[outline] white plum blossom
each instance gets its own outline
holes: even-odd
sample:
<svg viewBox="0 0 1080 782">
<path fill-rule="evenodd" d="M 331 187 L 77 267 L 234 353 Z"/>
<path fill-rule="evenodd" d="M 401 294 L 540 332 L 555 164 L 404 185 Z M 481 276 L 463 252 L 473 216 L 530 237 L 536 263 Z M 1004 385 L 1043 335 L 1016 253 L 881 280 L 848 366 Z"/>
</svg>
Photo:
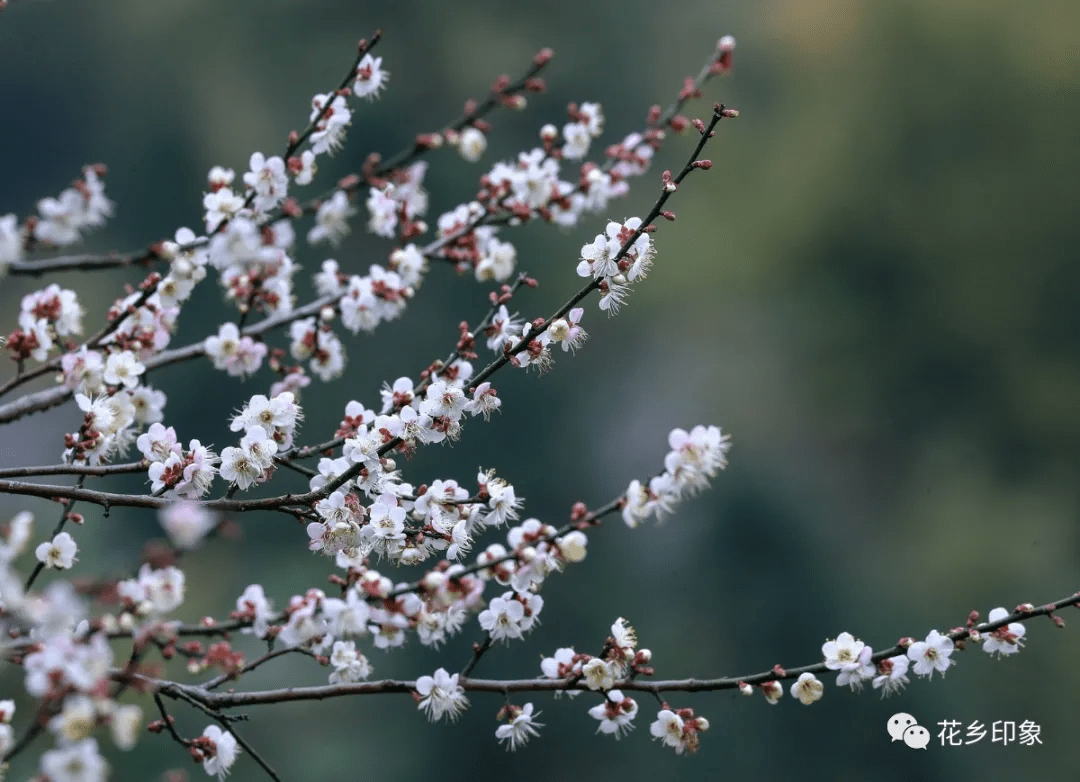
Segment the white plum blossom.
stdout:
<svg viewBox="0 0 1080 782">
<path fill-rule="evenodd" d="M 576 677 L 582 675 L 582 663 L 572 647 L 558 648 L 552 657 L 546 657 L 541 660 L 541 669 L 544 676 L 550 679 L 564 679 Z M 583 690 L 569 690 L 565 693 L 572 698 L 580 694 Z M 560 698 L 562 691 L 556 691 L 555 696 Z"/>
<path fill-rule="evenodd" d="M 355 587 L 346 592 L 344 599 L 332 598 L 327 598 L 323 601 L 322 614 L 328 624 L 328 631 L 336 637 L 356 637 L 368 633 L 368 625 L 371 615 L 371 608 Z"/>
<path fill-rule="evenodd" d="M 203 200 L 205 228 L 208 234 L 216 232 L 221 224 L 231 220 L 239 214 L 244 207 L 244 200 L 242 196 L 235 194 L 230 187 L 222 187 L 205 195 Z"/>
<path fill-rule="evenodd" d="M 257 213 L 268 212 L 285 198 L 288 188 L 288 176 L 284 160 L 278 156 L 267 158 L 260 152 L 254 152 L 249 159 L 250 171 L 244 174 L 243 181 L 255 194 L 253 205 Z"/>
<path fill-rule="evenodd" d="M 12 213 L 0 217 L 0 278 L 5 274 L 9 265 L 21 260 L 23 249 L 23 240 L 16 215 Z"/>
<path fill-rule="evenodd" d="M 139 385 L 130 394 L 131 401 L 135 409 L 135 423 L 140 424 L 150 424 L 159 422 L 163 420 L 165 406 L 167 398 L 164 392 L 155 389 L 149 386 Z"/>
<path fill-rule="evenodd" d="M 316 154 L 313 150 L 309 149 L 303 151 L 298 158 L 291 158 L 288 164 L 290 171 L 294 173 L 294 180 L 297 185 L 304 186 L 310 184 L 318 170 L 316 163 Z"/>
<path fill-rule="evenodd" d="M 316 504 L 316 511 L 325 521 L 309 523 L 306 528 L 309 538 L 309 550 L 331 556 L 355 548 L 361 544 L 361 528 L 358 522 L 358 515 L 353 503 L 356 497 L 337 490 Z"/>
<path fill-rule="evenodd" d="M 19 317 L 19 324 L 25 330 L 30 331 L 38 320 L 43 320 L 51 326 L 57 336 L 68 336 L 82 333 L 82 317 L 85 312 L 78 302 L 76 293 L 69 289 L 62 289 L 58 284 L 52 284 L 43 289 L 24 296 L 21 301 Z"/>
<path fill-rule="evenodd" d="M 878 662 L 878 674 L 873 680 L 872 685 L 874 689 L 881 689 L 883 698 L 900 691 L 909 681 L 907 674 L 910 662 L 907 656 L 897 655 Z"/>
<path fill-rule="evenodd" d="M 290 601 L 287 621 L 277 636 L 280 643 L 287 647 L 311 647 L 319 638 L 326 642 L 327 624 L 325 620 L 318 612 L 320 602 L 325 596 L 320 590 L 312 589 L 304 596 L 294 596 Z"/>
<path fill-rule="evenodd" d="M 634 728 L 632 722 L 638 712 L 638 704 L 632 699 L 624 696 L 620 690 L 608 690 L 604 695 L 604 702 L 589 709 L 589 715 L 601 722 L 597 732 L 614 735 L 617 740 L 623 733 L 628 732 Z"/>
<path fill-rule="evenodd" d="M 60 532 L 51 541 L 42 543 L 36 548 L 35 553 L 38 560 L 47 567 L 63 570 L 71 568 L 76 560 L 77 546 L 71 535 L 66 532 Z"/>
<path fill-rule="evenodd" d="M 385 85 L 389 77 L 389 73 L 382 68 L 382 58 L 373 56 L 369 52 L 363 56 L 357 67 L 355 80 L 353 84 L 353 93 L 358 97 L 370 100 L 375 98 Z"/>
<path fill-rule="evenodd" d="M 625 275 L 618 274 L 613 277 L 604 279 L 601 283 L 600 289 L 602 293 L 598 306 L 603 311 L 607 312 L 609 316 L 616 314 L 625 301 L 630 289 L 626 282 Z"/>
<path fill-rule="evenodd" d="M 919 676 L 932 677 L 934 670 L 943 673 L 955 662 L 949 658 L 955 648 L 953 640 L 946 635 L 942 635 L 936 630 L 932 630 L 924 641 L 912 643 L 908 649 L 907 654 L 909 660 L 913 663 L 912 670 Z"/>
<path fill-rule="evenodd" d="M 653 737 L 661 740 L 664 745 L 681 749 L 683 743 L 684 721 L 677 713 L 669 709 L 663 709 L 657 713 L 657 720 L 650 725 L 650 732 Z"/>
<path fill-rule="evenodd" d="M 84 345 L 77 351 L 64 354 L 61 358 L 61 363 L 64 375 L 64 385 L 68 388 L 87 396 L 99 394 L 105 390 L 103 377 L 104 369 L 104 361 L 102 355 L 99 351 L 90 350 Z"/>
<path fill-rule="evenodd" d="M 775 705 L 783 698 L 784 690 L 779 681 L 775 680 L 763 683 L 759 686 L 765 698 L 770 705 Z"/>
<path fill-rule="evenodd" d="M 240 751 L 235 737 L 229 732 L 223 731 L 218 725 L 210 725 L 203 730 L 202 737 L 209 740 L 211 747 L 200 746 L 204 771 L 211 776 L 217 776 L 219 780 L 223 780 L 230 770 Z"/>
<path fill-rule="evenodd" d="M 320 204 L 316 212 L 314 227 L 307 233 L 307 240 L 309 244 L 316 244 L 324 240 L 336 247 L 340 242 L 351 231 L 347 220 L 357 212 L 349 203 L 348 195 L 343 190 L 337 190 L 330 199 Z"/>
<path fill-rule="evenodd" d="M 395 234 L 399 204 L 390 194 L 390 187 L 382 189 L 372 187 L 369 191 L 369 196 L 366 203 L 369 214 L 368 229 L 374 234 L 387 238 L 393 238 Z"/>
<path fill-rule="evenodd" d="M 1021 623 L 1013 622 L 992 631 L 984 633 L 983 650 L 989 654 L 1008 655 L 1018 652 L 1023 643 L 1023 638 L 1027 628 Z M 989 611 L 988 622 L 998 622 L 1009 616 L 1009 612 L 1002 606 Z"/>
<path fill-rule="evenodd" d="M 22 553 L 31 537 L 34 517 L 30 511 L 21 511 L 14 516 L 7 525 L 6 539 L 0 545 L 0 568 Z M 4 710 L 0 708 L 0 716 Z"/>
<path fill-rule="evenodd" d="M 450 675 L 444 668 L 440 668 L 431 676 L 422 676 L 417 679 L 416 689 L 421 698 L 418 704 L 419 709 L 425 712 L 432 722 L 447 717 L 454 722 L 469 705 L 463 689 L 458 683 L 459 674 Z"/>
<path fill-rule="evenodd" d="M 254 340 L 249 336 L 241 336 L 236 325 L 232 323 L 225 323 L 220 326 L 218 334 L 207 337 L 204 343 L 204 349 L 207 355 L 213 362 L 216 369 L 224 369 L 232 376 L 242 376 L 250 374 L 257 370 L 267 352 L 266 344 Z"/>
<path fill-rule="evenodd" d="M 603 134 L 604 117 L 601 104 L 593 102 L 584 102 L 578 108 L 577 115 L 577 120 L 585 125 L 587 131 L 593 137 L 597 137 Z"/>
<path fill-rule="evenodd" d="M 140 569 L 137 578 L 122 581 L 117 584 L 117 591 L 120 596 L 133 604 L 138 613 L 161 615 L 172 612 L 183 604 L 186 588 L 186 581 L 184 572 L 172 566 L 154 570 L 149 564 L 144 564 Z"/>
<path fill-rule="evenodd" d="M 837 686 L 849 685 L 852 690 L 858 691 L 862 688 L 864 680 L 873 678 L 876 672 L 874 666 L 871 662 L 872 650 L 870 646 L 863 646 L 855 661 L 841 666 L 836 682 Z"/>
<path fill-rule="evenodd" d="M 109 715 L 109 727 L 114 744 L 121 750 L 128 751 L 134 748 L 140 733 L 143 716 L 142 708 L 134 703 L 113 707 Z"/>
<path fill-rule="evenodd" d="M 365 656 L 357 652 L 353 641 L 335 641 L 329 662 L 336 668 L 329 676 L 329 683 L 334 684 L 355 682 L 368 678 L 372 670 L 370 664 Z"/>
<path fill-rule="evenodd" d="M 578 307 L 570 310 L 566 317 L 555 319 L 548 327 L 543 338 L 545 338 L 550 342 L 561 344 L 563 351 L 572 351 L 581 345 L 588 336 L 579 323 L 584 312 L 583 308 Z"/>
<path fill-rule="evenodd" d="M 522 603 L 512 597 L 508 598 L 504 595 L 491 601 L 487 609 L 480 613 L 479 618 L 480 625 L 491 637 L 493 641 L 505 641 L 522 638 L 522 623 L 524 619 L 525 608 Z"/>
<path fill-rule="evenodd" d="M 825 658 L 825 664 L 828 669 L 838 671 L 837 686 L 849 685 L 853 689 L 861 688 L 863 680 L 874 676 L 874 669 L 870 661 L 873 651 L 860 640 L 856 640 L 849 632 L 843 632 L 834 640 L 827 641 L 822 647 L 822 653 Z"/>
<path fill-rule="evenodd" d="M 609 662 L 598 658 L 593 658 L 582 666 L 582 673 L 584 682 L 590 689 L 600 691 L 610 690 L 614 685 L 616 677 L 616 667 Z"/>
<path fill-rule="evenodd" d="M 563 128 L 564 143 L 562 149 L 563 159 L 572 160 L 577 160 L 585 157 L 588 153 L 592 137 L 587 126 L 582 123 L 575 122 L 566 124 Z"/>
<path fill-rule="evenodd" d="M 343 144 L 345 131 L 351 121 L 351 113 L 343 96 L 337 95 L 330 100 L 330 94 L 316 94 L 312 100 L 312 110 L 309 121 L 315 122 L 315 129 L 310 138 L 312 152 L 316 155 L 335 152 Z"/>
<path fill-rule="evenodd" d="M 791 695 L 805 705 L 809 705 L 821 698 L 825 689 L 822 684 L 813 673 L 808 672 L 800 675 L 798 679 L 793 683 L 790 689 Z"/>
<path fill-rule="evenodd" d="M 477 386 L 474 391 L 472 400 L 466 403 L 463 409 L 472 415 L 482 414 L 487 421 L 490 417 L 491 413 L 501 407 L 501 401 L 489 382 L 485 381 Z"/>
<path fill-rule="evenodd" d="M 250 632 L 260 639 L 265 636 L 269 626 L 269 622 L 273 615 L 271 602 L 269 602 L 261 585 L 255 584 L 248 586 L 236 602 L 236 609 L 238 613 L 248 616 L 254 620 L 251 629 L 244 628 L 243 632 Z"/>
<path fill-rule="evenodd" d="M 117 386 L 122 385 L 129 389 L 139 385 L 139 376 L 145 372 L 145 366 L 139 362 L 132 351 L 126 350 L 121 352 L 110 354 L 106 361 L 103 376 L 104 381 L 110 385 Z"/>
<path fill-rule="evenodd" d="M 517 253 L 513 244 L 491 238 L 485 245 L 475 268 L 475 277 L 477 281 L 482 282 L 494 280 L 500 282 L 508 280 L 512 275 L 516 265 Z"/>
<path fill-rule="evenodd" d="M 487 148 L 487 137 L 483 132 L 476 128 L 471 126 L 462 130 L 459 135 L 457 145 L 459 152 L 464 159 L 469 162 L 477 162 Z"/>
<path fill-rule="evenodd" d="M 44 198 L 37 203 L 39 218 L 34 228 L 34 238 L 41 242 L 56 245 L 69 245 L 79 240 L 81 230 L 102 225 L 112 212 L 113 204 L 104 196 L 104 186 L 95 167 L 89 166 L 84 169 L 84 176 L 75 186 L 65 189 L 58 198 Z"/>
<path fill-rule="evenodd" d="M 231 169 L 227 169 L 220 166 L 213 166 L 208 173 L 207 178 L 208 184 L 213 192 L 232 184 L 235 177 L 235 172 Z"/>
<path fill-rule="evenodd" d="M 538 729 L 544 726 L 534 720 L 541 712 L 534 712 L 534 707 L 532 703 L 528 703 L 523 707 L 507 706 L 504 710 L 510 720 L 508 724 L 501 725 L 497 728 L 495 734 L 500 743 L 507 742 L 507 749 L 513 751 L 526 744 L 531 737 L 535 737 L 539 735 Z"/>
<path fill-rule="evenodd" d="M 233 447 L 229 446 L 222 450 L 219 471 L 221 477 L 237 486 L 241 490 L 246 490 L 259 481 L 266 469 L 259 458 L 244 447 Z"/>
<path fill-rule="evenodd" d="M 178 501 L 159 510 L 159 520 L 173 546 L 182 550 L 191 550 L 197 547 L 200 542 L 217 524 L 216 514 L 204 508 L 200 504 L 188 501 Z"/>
<path fill-rule="evenodd" d="M 92 738 L 85 738 L 74 743 L 45 751 L 41 758 L 40 764 L 41 774 L 54 782 L 104 782 L 109 776 L 109 766 L 99 752 L 96 740 Z"/>
<path fill-rule="evenodd" d="M 618 265 L 614 258 L 620 247 L 608 236 L 602 234 L 596 236 L 593 242 L 582 247 L 581 252 L 581 260 L 576 269 L 578 276 L 587 277 L 591 276 L 595 279 L 600 279 L 606 277 L 612 277 L 618 273 Z"/>
<path fill-rule="evenodd" d="M 668 708 L 662 708 L 657 715 L 657 720 L 650 725 L 650 733 L 656 739 L 660 739 L 664 745 L 674 748 L 677 754 L 692 753 L 697 751 L 699 744 L 698 734 L 709 729 L 709 723 L 704 717 L 694 716 L 692 709 L 682 709 L 675 711 Z"/>
<path fill-rule="evenodd" d="M 97 712 L 93 698 L 82 694 L 68 695 L 64 700 L 61 712 L 51 719 L 48 726 L 60 743 L 73 743 L 86 738 L 92 733 L 97 721 Z"/>
</svg>

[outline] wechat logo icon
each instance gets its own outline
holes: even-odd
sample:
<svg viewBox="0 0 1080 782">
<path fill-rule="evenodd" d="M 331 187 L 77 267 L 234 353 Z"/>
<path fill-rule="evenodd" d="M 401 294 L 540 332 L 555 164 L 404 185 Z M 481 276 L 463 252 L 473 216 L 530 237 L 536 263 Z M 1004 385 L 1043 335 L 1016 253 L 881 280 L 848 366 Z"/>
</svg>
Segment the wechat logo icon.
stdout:
<svg viewBox="0 0 1080 782">
<path fill-rule="evenodd" d="M 927 729 L 919 725 L 914 717 L 905 713 L 896 713 L 887 721 L 887 729 L 892 741 L 902 741 L 909 747 L 915 749 L 925 749 L 931 740 Z"/>
</svg>

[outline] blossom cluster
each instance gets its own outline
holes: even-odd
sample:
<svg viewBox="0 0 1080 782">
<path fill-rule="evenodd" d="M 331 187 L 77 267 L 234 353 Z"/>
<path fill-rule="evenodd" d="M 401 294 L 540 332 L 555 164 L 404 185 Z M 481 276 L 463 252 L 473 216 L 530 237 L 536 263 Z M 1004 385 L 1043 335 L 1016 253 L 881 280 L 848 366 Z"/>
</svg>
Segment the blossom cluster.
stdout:
<svg viewBox="0 0 1080 782">
<path fill-rule="evenodd" d="M 687 171 L 712 165 L 697 158 L 717 121 L 736 114 L 717 104 L 710 127 L 675 114 L 709 75 L 729 70 L 734 41 L 722 38 L 701 76 L 687 80 L 671 113 L 653 108 L 645 128 L 603 148 L 599 161 L 587 160 L 604 131 L 605 115 L 599 102 L 571 103 L 563 124 L 544 124 L 527 148 L 485 167 L 471 196 L 441 213 L 430 209 L 428 153 L 447 146 L 472 163 L 483 159 L 492 127 L 483 114 L 495 106 L 523 109 L 526 94 L 544 89 L 536 74 L 552 54 L 544 50 L 521 81 L 497 80 L 486 103 L 469 102 L 462 118 L 386 160 L 370 154 L 359 173 L 340 178 L 326 194 L 301 203 L 297 196 L 345 141 L 349 128 L 389 81 L 382 59 L 364 41 L 341 86 L 312 96 L 305 131 L 290 134 L 283 153 L 252 152 L 241 170 L 215 165 L 207 174 L 199 231 L 184 226 L 118 265 L 157 267 L 113 303 L 102 329 L 82 343 L 84 309 L 75 292 L 54 283 L 24 296 L 5 344 L 18 373 L 2 392 L 55 370 L 59 402 L 73 396 L 83 418 L 65 438 L 62 468 L 45 472 L 80 474 L 79 485 L 57 496 L 108 505 L 119 496 L 83 490 L 83 480 L 112 472 L 146 473 L 150 492 L 120 502 L 155 507 L 170 546 L 149 546 L 141 566 L 113 579 L 58 581 L 33 589 L 41 571 L 84 569 L 72 530 L 84 517 L 66 507 L 56 530 L 32 546 L 34 518 L 19 513 L 0 533 L 0 630 L 6 658 L 22 666 L 25 692 L 40 702 L 32 724 L 54 740 L 40 758 L 40 774 L 53 781 L 104 778 L 109 770 L 98 742 L 106 729 L 119 750 L 131 749 L 142 732 L 143 708 L 119 698 L 152 689 L 162 718 L 147 725 L 151 733 L 168 733 L 209 776 L 225 777 L 247 744 L 230 730 L 217 687 L 282 654 L 313 659 L 327 670 L 319 697 L 354 691 L 375 672 L 370 657 L 403 647 L 411 637 L 434 649 L 470 628 L 484 637 L 461 673 L 440 669 L 394 688 L 411 690 L 419 711 L 432 721 L 458 719 L 479 687 L 471 672 L 485 653 L 526 639 L 550 610 L 547 579 L 587 557 L 594 528 L 617 512 L 630 529 L 671 514 L 677 504 L 703 489 L 726 466 L 730 438 L 714 425 L 671 430 L 662 471 L 597 510 L 578 503 L 562 526 L 526 517 L 518 488 L 491 469 L 479 469 L 474 480 L 410 477 L 406 461 L 422 446 L 459 440 L 467 419 L 499 411 L 503 402 L 489 379 L 502 366 L 549 368 L 558 347 L 572 353 L 586 341 L 581 300 L 598 290 L 600 310 L 613 315 L 656 260 L 653 223 Z M 329 382 L 346 371 L 345 333 L 369 333 L 402 315 L 433 268 L 441 265 L 483 283 L 502 284 L 490 294 L 491 309 L 475 328 L 462 321 L 455 351 L 417 376 L 386 383 L 372 405 L 349 400 L 338 429 L 327 442 L 299 445 L 300 393 L 314 376 Z M 228 538 L 228 515 L 265 507 L 298 522 L 296 541 L 332 570 L 327 589 L 308 588 L 275 605 L 262 584 L 249 584 L 227 619 L 181 623 L 187 587 L 182 557 L 214 530 Z M 680 177 L 662 176 L 662 196 L 645 216 L 610 220 L 579 251 L 575 270 L 586 286 L 550 317 L 524 318 L 508 306 L 519 287 L 537 283 L 519 270 L 512 229 L 535 220 L 575 229 L 589 215 L 603 214 L 648 170 L 669 129 L 677 132 L 693 124 L 703 138 Z M 895 650 L 879 654 L 846 631 L 824 644 L 821 662 L 789 675 L 778 668 L 752 679 L 773 703 L 787 691 L 805 705 L 823 697 L 818 672 L 836 672 L 836 686 L 896 693 L 914 677 L 946 672 L 964 642 L 980 643 L 989 654 L 1011 655 L 1024 643 L 1024 626 L 998 607 L 987 624 L 903 641 Z M 621 617 L 592 654 L 567 646 L 540 660 L 541 676 L 509 684 L 587 699 L 598 733 L 619 739 L 633 730 L 641 708 L 634 696 L 653 673 L 653 655 Z M 249 398 L 229 424 L 240 439 L 217 452 L 191 438 L 186 448 L 164 417 L 166 396 L 145 382 L 159 366 L 202 356 L 231 377 L 255 380 L 265 365 L 278 377 Z M 68 245 L 112 214 L 99 167 L 89 167 L 72 189 L 39 203 L 37 217 L 0 216 L 0 271 L 26 272 L 35 249 Z M 215 274 L 234 313 L 187 347 L 167 351 L 181 312 L 207 274 Z M 661 700 L 648 734 L 678 754 L 695 752 L 710 722 L 693 710 Z M 542 728 L 535 703 L 511 704 L 508 686 L 495 737 L 511 751 L 527 744 Z M 220 721 L 192 738 L 181 737 L 160 699 L 178 695 Z M 385 255 L 356 269 L 341 245 L 357 220 L 385 245 Z M 309 476 L 307 493 L 235 500 L 233 495 L 266 486 L 283 465 Z M 217 671 L 197 688 L 156 678 L 157 653 L 165 662 L 181 657 L 190 676 Z M 316 257 L 310 303 L 301 303 L 300 252 L 332 246 L 340 259 Z M 0 700 L 0 753 L 14 749 L 13 700 Z M 236 630 L 268 648 L 251 662 L 230 634 Z M 14 562 L 29 549 L 36 560 L 28 580 L 17 576 Z M 216 475 L 230 484 L 224 499 L 206 499 Z M 478 339 L 495 355 L 489 365 L 474 368 Z M 131 657 L 114 655 L 114 639 L 131 639 Z M 714 687 L 754 692 L 753 686 L 724 679 Z M 131 464 L 114 464 L 134 446 L 143 458 Z M 277 348 L 267 334 L 280 327 L 288 336 Z M 415 581 L 389 571 L 418 566 Z M 297 463 L 318 455 L 314 470 Z M 267 699 L 293 697 L 287 687 Z"/>
<path fill-rule="evenodd" d="M 640 675 L 652 675 L 652 652 L 647 649 L 638 649 L 636 633 L 624 618 L 619 618 L 611 627 L 611 633 L 600 656 L 578 653 L 571 647 L 559 648 L 552 656 L 541 660 L 541 670 L 545 678 L 584 684 L 588 689 L 601 692 L 604 700 L 587 711 L 599 723 L 597 732 L 610 735 L 617 739 L 632 729 L 639 710 L 637 702 L 618 688 L 618 683 Z M 709 729 L 709 722 L 689 708 L 672 709 L 665 701 L 654 722 L 650 723 L 650 734 L 680 754 L 697 751 L 699 744 L 698 734 Z M 581 689 L 567 689 L 571 697 L 581 694 Z M 523 743 L 524 738 L 518 736 L 518 743 Z"/>
<path fill-rule="evenodd" d="M 870 680 L 874 689 L 880 689 L 883 698 L 899 692 L 910 682 L 908 672 L 929 679 L 937 672 L 943 675 L 956 661 L 952 656 L 955 651 L 963 648 L 963 642 L 954 641 L 952 635 L 933 630 L 921 642 L 908 637 L 900 641 L 901 654 L 874 657 L 872 648 L 846 631 L 822 645 L 825 669 L 838 672 L 836 684 L 858 692 Z M 981 642 L 984 652 L 1005 656 L 1016 653 L 1023 644 L 1026 627 L 1018 622 L 1010 622 L 984 633 L 974 627 L 979 614 L 974 611 L 969 619 L 966 636 L 972 642 Z M 791 695 L 807 706 L 820 699 L 824 692 L 824 686 L 814 673 L 809 671 L 801 674 L 790 688 Z M 777 681 L 767 681 L 760 686 L 769 703 L 776 703 L 783 697 L 783 690 Z M 1000 624 L 1009 617 L 1009 612 L 1002 606 L 989 611 L 988 623 Z M 741 688 L 747 696 L 754 690 L 744 683 Z"/>
<path fill-rule="evenodd" d="M 24 221 L 20 228 L 15 213 L 0 216 L 0 277 L 4 274 L 10 264 L 20 261 L 28 243 L 36 242 L 48 246 L 68 246 L 78 242 L 86 230 L 103 225 L 112 212 L 114 204 L 105 196 L 103 178 L 106 172 L 104 165 L 85 166 L 81 177 L 57 197 L 47 197 L 37 201 L 38 214 Z"/>
<path fill-rule="evenodd" d="M 678 428 L 669 433 L 668 442 L 671 450 L 664 459 L 665 471 L 644 484 L 637 480 L 632 481 L 627 490 L 622 515 L 627 526 L 633 528 L 654 515 L 658 520 L 671 513 L 680 500 L 707 487 L 710 479 L 727 464 L 727 453 L 730 447 L 730 438 L 721 431 L 719 427 L 698 425 L 689 432 Z"/>
</svg>

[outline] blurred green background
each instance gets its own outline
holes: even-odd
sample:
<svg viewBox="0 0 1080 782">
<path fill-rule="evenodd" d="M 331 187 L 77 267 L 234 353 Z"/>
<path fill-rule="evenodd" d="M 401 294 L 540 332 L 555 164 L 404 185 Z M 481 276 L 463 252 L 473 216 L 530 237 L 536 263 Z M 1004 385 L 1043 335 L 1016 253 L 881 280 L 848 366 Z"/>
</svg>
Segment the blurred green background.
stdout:
<svg viewBox="0 0 1080 782">
<path fill-rule="evenodd" d="M 289 130 L 304 127 L 311 95 L 338 81 L 357 40 L 381 26 L 390 87 L 379 102 L 357 106 L 346 150 L 322 165 L 317 192 L 377 151 L 389 153 L 458 116 L 464 98 L 482 96 L 497 73 L 518 74 L 542 45 L 554 48 L 547 94 L 532 97 L 525 113 L 496 113 L 491 148 L 477 167 L 444 150 L 430 156 L 431 219 L 469 197 L 487 166 L 533 144 L 542 123 L 563 121 L 567 101 L 601 101 L 607 118 L 604 145 L 639 127 L 649 105 L 666 102 L 726 32 L 738 38 L 734 75 L 711 83 L 692 116 L 719 100 L 742 110 L 709 148 L 713 171 L 692 177 L 671 203 L 679 222 L 659 226 L 657 267 L 616 319 L 586 307 L 587 345 L 548 374 L 499 374 L 503 412 L 487 425 L 472 423 L 454 448 L 426 448 L 405 469 L 413 483 L 449 476 L 471 484 L 478 465 L 497 468 L 527 499 L 527 514 L 559 524 L 576 500 L 598 505 L 658 468 L 671 427 L 714 422 L 734 435 L 731 468 L 666 524 L 630 531 L 614 520 L 592 535 L 588 560 L 546 583 L 543 625 L 523 642 L 487 655 L 475 676 L 536 676 L 540 656 L 564 645 L 597 652 L 616 616 L 629 618 L 663 678 L 743 674 L 818 660 L 822 641 L 847 629 L 876 648 L 961 624 L 970 610 L 1052 600 L 1080 588 L 1077 545 L 1080 377 L 1076 197 L 1080 5 L 1051 2 L 641 2 L 507 3 L 189 2 L 66 3 L 18 0 L 0 18 L 0 92 L 4 97 L 0 213 L 29 213 L 38 198 L 59 193 L 87 162 L 105 161 L 117 216 L 87 243 L 89 250 L 130 250 L 199 223 L 206 171 L 215 163 L 244 170 L 251 151 L 278 152 Z M 944 680 L 918 681 L 890 701 L 833 687 L 812 708 L 723 693 L 672 697 L 712 721 L 698 756 L 680 758 L 648 739 L 654 704 L 642 697 L 637 730 L 617 743 L 597 735 L 586 701 L 533 697 L 547 727 L 526 749 L 509 755 L 493 739 L 498 698 L 479 696 L 459 724 L 430 726 L 407 697 L 389 696 L 251 709 L 243 733 L 287 779 L 335 779 L 358 773 L 379 778 L 666 779 L 737 777 L 823 779 L 1073 778 L 1078 762 L 1079 635 L 1070 611 L 1066 631 L 1037 620 L 1019 657 L 1000 661 L 970 649 Z M 346 378 L 305 392 L 304 442 L 326 439 L 349 398 L 375 404 L 380 383 L 421 369 L 452 346 L 460 319 L 477 320 L 489 288 L 436 267 L 403 319 L 345 343 L 351 359 Z M 226 612 L 247 583 L 262 582 L 280 607 L 296 591 L 326 582 L 327 563 L 306 553 L 304 532 L 276 515 L 242 517 L 243 541 L 211 540 L 189 564 L 185 620 Z M 272 382 L 267 371 L 244 383 L 203 365 L 165 369 L 152 382 L 169 393 L 167 418 L 184 438 L 228 446 L 227 414 Z M 516 305 L 529 318 L 548 313 L 579 285 L 573 270 L 580 246 L 604 227 L 602 216 L 564 233 L 542 225 L 505 233 L 541 286 Z M 931 746 L 923 753 L 889 742 L 884 723 L 897 710 L 911 713 L 936 736 L 938 721 L 1031 720 L 1042 725 L 1043 746 Z M 85 508 L 78 575 L 130 573 L 145 539 L 161 534 L 152 514 Z M 0 429 L 0 464 L 54 463 L 78 417 L 73 405 Z M 368 652 L 378 676 L 413 677 L 442 665 L 459 670 L 481 631 L 474 625 L 440 653 L 411 642 L 405 653 Z M 162 768 L 191 765 L 165 737 L 147 737 L 131 755 L 109 754 L 117 779 L 155 779 Z M 657 195 L 660 171 L 680 165 L 694 140 L 673 137 L 650 172 L 606 216 L 642 215 Z M 226 316 L 211 278 L 184 312 L 173 346 L 204 338 Z M 79 290 L 95 324 L 132 273 L 56 277 Z M 326 670 L 285 659 L 266 666 L 243 687 L 325 682 Z M 332 254 L 351 272 L 385 259 L 389 244 L 360 232 Z M 0 496 L 0 518 L 33 507 L 39 536 L 55 521 L 52 505 Z M 0 280 L 4 333 L 33 280 Z M 302 295 L 327 251 L 300 248 Z M 181 732 L 199 734 L 206 718 L 177 707 Z M 250 758 L 239 758 L 232 780 L 264 779 Z M 18 670 L 0 677 L 3 695 L 22 689 Z M 134 479 L 111 481 L 115 490 L 142 490 Z M 35 773 L 21 758 L 11 778 Z"/>
</svg>

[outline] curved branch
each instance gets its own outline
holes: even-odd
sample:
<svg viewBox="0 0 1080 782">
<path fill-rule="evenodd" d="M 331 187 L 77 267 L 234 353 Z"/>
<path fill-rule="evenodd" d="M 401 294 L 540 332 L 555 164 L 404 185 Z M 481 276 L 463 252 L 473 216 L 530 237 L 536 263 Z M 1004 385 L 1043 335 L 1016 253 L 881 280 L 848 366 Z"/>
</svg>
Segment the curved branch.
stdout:
<svg viewBox="0 0 1080 782">
<path fill-rule="evenodd" d="M 167 694 L 194 699 L 209 708 L 218 709 L 308 700 L 321 700 L 346 696 L 413 692 L 417 686 L 415 680 L 391 680 L 246 692 L 213 692 L 201 687 L 137 676 L 145 684 Z M 739 688 L 743 684 L 759 684 L 773 681 L 794 679 L 803 673 L 823 673 L 829 671 L 824 661 L 795 668 L 784 669 L 777 667 L 747 676 L 704 679 L 688 679 L 645 681 L 634 679 L 616 682 L 611 689 L 652 693 L 720 691 Z M 582 689 L 581 678 L 500 680 L 470 679 L 462 677 L 458 684 L 466 691 L 505 694 L 512 692 L 557 692 Z M 1015 622 L 1022 622 L 1037 616 L 1050 616 L 1061 607 L 1080 606 L 1080 591 L 1052 603 L 1026 610 L 1018 610 L 1001 619 L 954 630 L 947 635 L 956 643 L 971 637 L 972 632 L 987 633 Z M 906 648 L 898 645 L 872 655 L 875 662 L 906 652 Z"/>
</svg>

